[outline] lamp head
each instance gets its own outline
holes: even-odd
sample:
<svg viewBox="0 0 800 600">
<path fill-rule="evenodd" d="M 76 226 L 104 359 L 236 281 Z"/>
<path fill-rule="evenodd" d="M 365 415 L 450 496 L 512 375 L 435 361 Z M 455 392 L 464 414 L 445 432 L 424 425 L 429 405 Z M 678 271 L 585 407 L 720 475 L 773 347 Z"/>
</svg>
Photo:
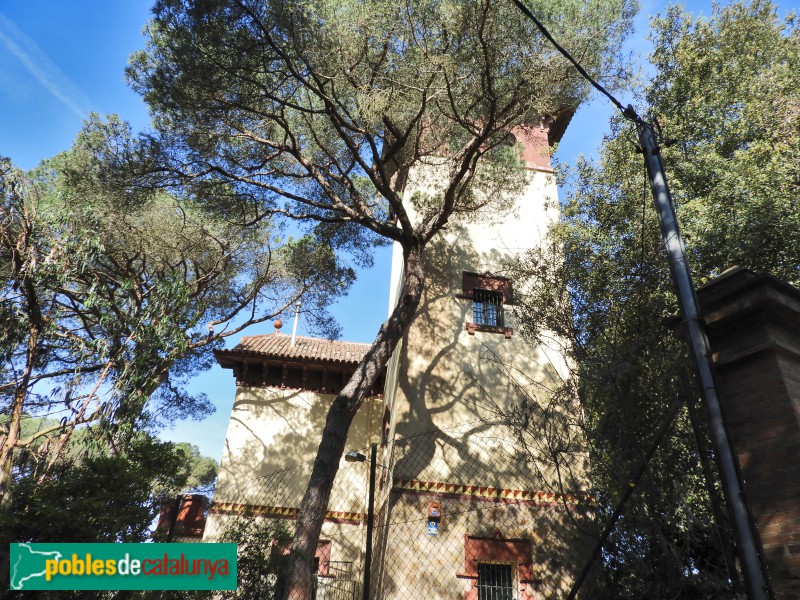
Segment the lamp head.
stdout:
<svg viewBox="0 0 800 600">
<path fill-rule="evenodd" d="M 346 462 L 364 462 L 368 459 L 365 455 L 353 450 L 349 450 L 351 451 L 346 452 L 344 457 Z"/>
</svg>

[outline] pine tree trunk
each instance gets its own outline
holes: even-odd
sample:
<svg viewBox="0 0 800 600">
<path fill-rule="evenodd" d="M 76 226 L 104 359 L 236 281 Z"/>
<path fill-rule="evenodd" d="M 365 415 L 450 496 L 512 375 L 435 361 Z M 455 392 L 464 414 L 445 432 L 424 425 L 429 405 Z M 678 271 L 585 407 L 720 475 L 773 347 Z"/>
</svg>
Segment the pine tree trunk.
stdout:
<svg viewBox="0 0 800 600">
<path fill-rule="evenodd" d="M 415 316 L 423 292 L 422 246 L 417 245 L 404 251 L 404 268 L 402 294 L 389 319 L 382 327 L 371 347 L 344 388 L 331 405 L 306 491 L 300 505 L 286 576 L 286 596 L 291 600 L 312 600 L 312 563 L 340 460 L 344 452 L 349 428 L 364 399 L 377 382 L 395 348 Z"/>
<path fill-rule="evenodd" d="M 30 328 L 29 335 L 25 369 L 21 380 L 17 386 L 11 408 L 11 413 L 6 436 L 0 442 L 0 505 L 5 505 L 10 502 L 10 491 L 12 486 L 13 452 L 19 439 L 24 406 L 36 356 L 39 333 L 39 327 L 34 325 Z"/>
</svg>

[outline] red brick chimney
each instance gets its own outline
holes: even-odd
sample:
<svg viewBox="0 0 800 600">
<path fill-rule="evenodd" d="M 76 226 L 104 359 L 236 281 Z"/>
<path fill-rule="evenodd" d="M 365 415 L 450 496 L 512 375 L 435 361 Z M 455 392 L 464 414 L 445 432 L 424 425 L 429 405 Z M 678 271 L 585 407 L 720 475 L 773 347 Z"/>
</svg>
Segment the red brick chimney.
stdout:
<svg viewBox="0 0 800 600">
<path fill-rule="evenodd" d="M 714 359 L 723 413 L 740 466 L 749 507 L 753 515 L 764 551 L 771 583 L 777 600 L 800 598 L 800 291 L 778 279 L 735 267 L 699 289 L 698 297 L 702 306 Z"/>
<path fill-rule="evenodd" d="M 202 538 L 205 526 L 205 508 L 207 501 L 204 495 L 197 494 L 185 494 L 172 499 L 165 500 L 162 504 L 156 530 L 159 535 L 171 542 L 175 537 L 184 538 Z"/>
</svg>

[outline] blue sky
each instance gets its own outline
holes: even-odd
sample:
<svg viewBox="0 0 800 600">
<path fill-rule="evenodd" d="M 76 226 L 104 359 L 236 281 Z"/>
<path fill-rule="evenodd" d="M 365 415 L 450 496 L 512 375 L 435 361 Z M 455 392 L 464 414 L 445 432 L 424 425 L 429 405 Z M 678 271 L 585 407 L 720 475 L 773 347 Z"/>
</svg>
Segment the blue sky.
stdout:
<svg viewBox="0 0 800 600">
<path fill-rule="evenodd" d="M 145 45 L 142 30 L 149 16 L 151 0 L 4 0 L 0 5 L 0 156 L 7 156 L 24 169 L 33 168 L 41 160 L 68 148 L 88 112 L 117 113 L 137 130 L 147 129 L 149 122 L 148 110 L 139 97 L 128 88 L 124 78 L 124 70 L 129 54 Z M 335 312 L 343 328 L 343 338 L 354 341 L 371 341 L 387 312 L 389 276 L 389 248 L 378 251 L 374 269 L 361 273 L 349 296 L 338 303 Z M 166 438 L 198 444 L 203 453 L 219 460 L 234 394 L 231 372 L 216 368 L 197 377 L 192 384 L 193 389 L 205 391 L 217 407 L 216 414 L 202 422 L 183 422 L 162 434 Z M 607 129 L 612 109 L 604 99 L 595 97 L 577 112 L 559 148 L 558 160 L 570 162 L 580 153 L 593 155 Z M 636 23 L 636 30 L 628 44 L 628 51 L 643 54 L 647 52 L 647 23 L 649 16 L 664 9 L 666 2 L 644 0 Z M 711 2 L 698 1 L 687 3 L 692 12 L 709 15 Z M 273 327 L 262 325 L 247 333 L 270 333 Z M 796 2 L 781 4 L 782 9 L 796 8 Z M 286 316 L 284 331 L 291 330 L 291 319 Z"/>
</svg>

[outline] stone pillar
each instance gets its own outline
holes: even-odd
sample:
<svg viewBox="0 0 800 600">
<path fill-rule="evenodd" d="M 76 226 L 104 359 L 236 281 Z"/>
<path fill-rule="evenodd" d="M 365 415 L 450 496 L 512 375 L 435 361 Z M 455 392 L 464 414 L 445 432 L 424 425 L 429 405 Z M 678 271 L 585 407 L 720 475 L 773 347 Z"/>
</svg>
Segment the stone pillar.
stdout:
<svg viewBox="0 0 800 600">
<path fill-rule="evenodd" d="M 777 600 L 800 598 L 800 290 L 770 276 L 735 267 L 698 290 L 698 297 L 703 308 L 715 364 L 720 399 L 724 416 L 740 466 L 748 502 L 755 521 L 768 565 L 769 575 Z"/>
</svg>

